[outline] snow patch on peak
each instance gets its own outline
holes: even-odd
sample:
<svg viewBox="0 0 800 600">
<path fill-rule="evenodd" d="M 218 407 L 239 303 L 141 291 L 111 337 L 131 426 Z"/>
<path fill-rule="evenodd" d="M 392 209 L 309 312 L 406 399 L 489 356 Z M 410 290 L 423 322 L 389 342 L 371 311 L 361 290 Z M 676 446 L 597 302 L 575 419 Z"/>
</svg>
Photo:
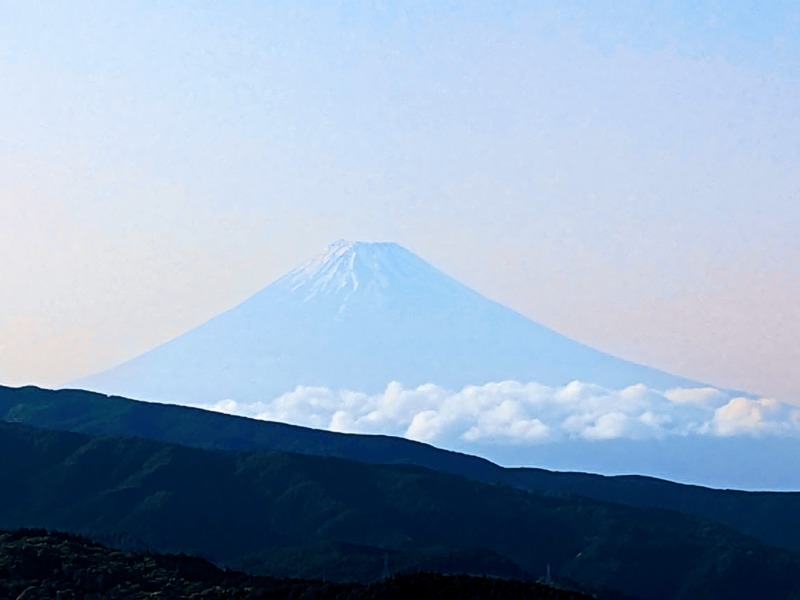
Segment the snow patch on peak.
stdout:
<svg viewBox="0 0 800 600">
<path fill-rule="evenodd" d="M 322 253 L 320 258 L 331 258 L 340 257 L 347 253 L 361 251 L 373 254 L 396 251 L 409 252 L 397 243 L 387 241 L 379 242 L 353 241 L 344 239 L 340 239 L 328 245 Z"/>
<path fill-rule="evenodd" d="M 360 289 L 369 289 L 374 291 L 387 289 L 390 285 L 412 280 L 412 276 L 432 267 L 398 244 L 390 242 L 370 242 L 350 241 L 341 239 L 331 244 L 319 255 L 288 274 L 283 279 L 293 293 L 302 294 L 304 302 L 321 295 L 344 295 L 344 300 Z"/>
<path fill-rule="evenodd" d="M 359 242 L 350 241 L 348 240 L 341 239 L 327 246 L 320 258 L 323 262 L 333 260 L 346 254 L 352 250 Z"/>
</svg>

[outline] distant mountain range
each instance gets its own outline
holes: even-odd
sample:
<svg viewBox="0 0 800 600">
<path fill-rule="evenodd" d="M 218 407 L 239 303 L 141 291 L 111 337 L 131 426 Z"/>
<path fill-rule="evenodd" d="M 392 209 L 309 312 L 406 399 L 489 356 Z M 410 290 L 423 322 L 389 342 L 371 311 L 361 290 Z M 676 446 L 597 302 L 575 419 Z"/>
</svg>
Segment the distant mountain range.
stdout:
<svg viewBox="0 0 800 600">
<path fill-rule="evenodd" d="M 193 404 L 212 404 L 228 398 L 241 402 L 265 401 L 304 385 L 371 393 L 383 391 L 389 382 L 397 381 L 408 387 L 431 383 L 457 390 L 466 385 L 512 380 L 562 386 L 576 379 L 615 389 L 637 384 L 659 389 L 699 386 L 696 382 L 616 358 L 567 338 L 471 290 L 397 244 L 340 241 L 330 245 L 324 253 L 282 277 L 240 305 L 158 347 L 105 372 L 73 382 L 69 386 L 140 399 Z"/>
</svg>

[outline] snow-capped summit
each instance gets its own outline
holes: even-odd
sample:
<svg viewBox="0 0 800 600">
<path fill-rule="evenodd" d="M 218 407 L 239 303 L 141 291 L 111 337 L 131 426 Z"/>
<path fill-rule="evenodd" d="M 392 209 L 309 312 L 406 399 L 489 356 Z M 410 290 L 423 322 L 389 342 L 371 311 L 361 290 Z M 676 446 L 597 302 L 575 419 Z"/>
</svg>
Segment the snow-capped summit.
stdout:
<svg viewBox="0 0 800 600">
<path fill-rule="evenodd" d="M 73 383 L 80 387 L 137 398 L 186 403 L 211 403 L 226 399 L 246 401 L 269 400 L 300 385 L 353 390 L 370 393 L 383 390 L 391 380 L 410 386 L 433 383 L 456 390 L 466 385 L 513 379 L 559 385 L 578 379 L 617 388 L 640 383 L 658 389 L 694 385 L 690 381 L 612 357 L 560 335 L 462 285 L 398 244 L 339 241 L 316 257 L 270 285 L 240 305 L 198 327 L 122 365 Z"/>
<path fill-rule="evenodd" d="M 383 305 L 391 301 L 391 296 L 398 296 L 406 302 L 432 300 L 431 291 L 435 290 L 437 297 L 442 298 L 474 293 L 398 244 L 390 242 L 367 242 L 339 240 L 329 246 L 320 254 L 281 278 L 271 286 L 283 290 L 300 302 L 319 301 L 323 298 L 336 298 L 342 311 L 355 302 Z"/>
<path fill-rule="evenodd" d="M 393 285 L 415 285 L 423 278 L 430 275 L 431 267 L 398 244 L 387 242 L 378 242 L 372 243 L 340 240 L 328 246 L 324 252 L 286 275 L 281 281 L 289 285 L 292 291 L 307 294 L 306 300 L 320 294 L 329 294 L 352 293 L 370 286 L 386 289 Z"/>
</svg>

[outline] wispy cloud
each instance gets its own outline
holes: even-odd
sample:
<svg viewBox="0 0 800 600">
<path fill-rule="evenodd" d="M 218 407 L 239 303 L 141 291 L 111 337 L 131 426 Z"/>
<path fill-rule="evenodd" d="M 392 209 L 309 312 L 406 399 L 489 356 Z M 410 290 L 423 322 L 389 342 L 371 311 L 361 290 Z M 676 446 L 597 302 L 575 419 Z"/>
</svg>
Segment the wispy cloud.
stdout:
<svg viewBox="0 0 800 600">
<path fill-rule="evenodd" d="M 532 382 L 501 381 L 453 391 L 431 384 L 408 389 L 398 382 L 391 382 L 382 393 L 371 395 L 347 390 L 336 391 L 323 387 L 300 387 L 273 400 L 246 404 L 229 399 L 212 406 L 217 411 L 341 432 L 389 434 L 432 443 L 469 442 L 520 444 L 541 443 L 571 439 L 659 439 L 672 436 L 800 435 L 800 408 L 771 399 L 733 396 L 715 388 L 680 388 L 661 392 L 640 384 L 616 390 L 578 381 L 554 387 Z"/>
</svg>

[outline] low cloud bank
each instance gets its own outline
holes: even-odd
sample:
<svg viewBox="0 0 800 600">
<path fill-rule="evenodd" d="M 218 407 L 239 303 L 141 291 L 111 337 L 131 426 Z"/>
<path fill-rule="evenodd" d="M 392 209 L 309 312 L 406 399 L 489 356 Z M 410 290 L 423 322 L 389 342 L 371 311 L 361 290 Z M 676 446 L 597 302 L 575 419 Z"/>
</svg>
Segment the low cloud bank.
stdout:
<svg viewBox="0 0 800 600">
<path fill-rule="evenodd" d="M 615 390 L 577 381 L 561 386 L 551 387 L 532 382 L 505 381 L 465 387 L 457 392 L 431 384 L 408 389 L 398 382 L 391 382 L 383 393 L 370 395 L 352 391 L 336 391 L 321 387 L 300 387 L 273 400 L 246 404 L 226 399 L 209 408 L 221 412 L 342 432 L 389 434 L 426 442 L 439 443 L 450 441 L 515 444 L 539 443 L 573 439 L 659 439 L 672 436 L 800 435 L 800 408 L 771 399 L 733 396 L 715 388 L 681 388 L 664 391 L 653 390 L 641 384 Z"/>
</svg>

